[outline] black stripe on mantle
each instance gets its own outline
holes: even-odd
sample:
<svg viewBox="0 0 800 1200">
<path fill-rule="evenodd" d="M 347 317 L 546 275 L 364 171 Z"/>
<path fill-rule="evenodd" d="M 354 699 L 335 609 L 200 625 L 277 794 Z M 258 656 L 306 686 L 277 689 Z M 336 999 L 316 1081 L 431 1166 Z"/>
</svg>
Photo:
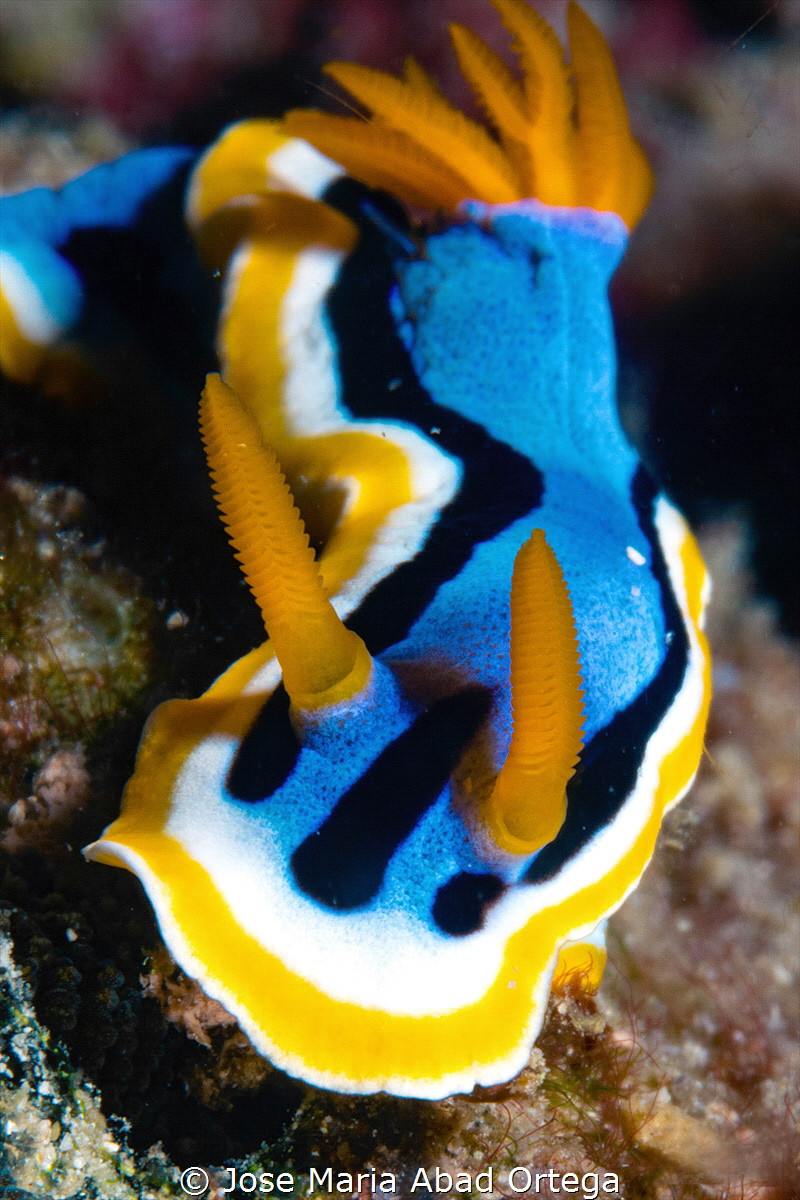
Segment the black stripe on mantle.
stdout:
<svg viewBox="0 0 800 1200">
<path fill-rule="evenodd" d="M 391 198 L 346 178 L 335 183 L 325 192 L 323 199 L 359 225 L 360 235 L 356 247 L 344 263 L 327 300 L 327 318 L 335 339 L 343 402 L 356 419 L 394 419 L 414 426 L 462 464 L 463 477 L 456 496 L 441 512 L 420 551 L 374 587 L 346 623 L 362 637 L 374 655 L 403 640 L 444 583 L 455 577 L 472 555 L 475 545 L 489 540 L 542 504 L 544 476 L 532 461 L 511 446 L 490 436 L 483 426 L 434 401 L 418 379 L 389 309 L 389 296 L 396 283 L 393 263 L 398 253 L 397 242 L 380 229 L 368 212 L 377 210 L 405 236 L 411 228 L 403 211 Z"/>
<path fill-rule="evenodd" d="M 544 491 L 543 474 L 526 456 L 488 434 L 482 426 L 433 401 L 418 379 L 389 310 L 389 295 L 396 282 L 394 270 L 397 243 L 378 226 L 369 211 L 386 214 L 388 226 L 397 225 L 404 235 L 410 228 L 403 210 L 389 197 L 347 178 L 330 186 L 323 199 L 350 217 L 361 229 L 357 246 L 343 264 L 328 299 L 326 314 L 333 333 L 344 402 L 354 418 L 397 420 L 416 427 L 427 437 L 437 428 L 433 441 L 461 463 L 462 479 L 455 498 L 440 512 L 421 550 L 409 562 L 402 562 L 374 588 L 345 623 L 362 637 L 373 656 L 403 640 L 444 583 L 456 576 L 470 558 L 476 545 L 491 539 L 541 504 Z M 225 784 L 236 800 L 254 803 L 268 799 L 284 784 L 294 767 L 301 748 L 290 723 L 288 701 L 281 686 L 267 702 L 239 745 Z"/>
<path fill-rule="evenodd" d="M 387 745 L 367 769 L 339 799 L 319 828 L 305 839 L 292 855 L 291 866 L 297 885 L 305 894 L 332 909 L 347 911 L 362 907 L 373 900 L 382 886 L 386 870 L 394 854 L 442 792 L 465 749 L 488 714 L 492 694 L 485 688 L 471 687 L 434 702 L 429 709 L 419 715 L 410 727 Z"/>
<path fill-rule="evenodd" d="M 550 879 L 601 829 L 612 821 L 633 789 L 650 739 L 681 687 L 688 664 L 689 648 L 687 632 L 672 587 L 667 566 L 654 521 L 654 510 L 659 491 L 646 469 L 640 465 L 632 482 L 632 498 L 641 529 L 651 548 L 653 574 L 659 586 L 664 620 L 666 645 L 663 661 L 654 677 L 626 708 L 618 712 L 604 728 L 596 733 L 583 751 L 577 771 L 567 788 L 567 814 L 564 824 L 555 839 L 542 849 L 523 877 L 523 883 L 537 883 Z"/>
</svg>

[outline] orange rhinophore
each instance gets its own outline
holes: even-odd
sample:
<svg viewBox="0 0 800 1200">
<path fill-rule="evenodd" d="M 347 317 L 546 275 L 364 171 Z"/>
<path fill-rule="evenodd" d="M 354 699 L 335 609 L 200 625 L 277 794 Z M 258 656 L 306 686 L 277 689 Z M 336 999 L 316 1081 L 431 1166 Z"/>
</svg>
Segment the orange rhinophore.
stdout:
<svg viewBox="0 0 800 1200">
<path fill-rule="evenodd" d="M 574 774 L 581 747 L 582 712 L 577 634 L 567 587 L 556 558 L 541 529 L 535 529 L 517 555 L 512 581 L 511 600 L 511 690 L 513 733 L 509 750 L 486 807 L 485 821 L 498 847 L 512 854 L 530 855 L 552 840 L 563 824 L 566 813 L 566 786 Z"/>
</svg>

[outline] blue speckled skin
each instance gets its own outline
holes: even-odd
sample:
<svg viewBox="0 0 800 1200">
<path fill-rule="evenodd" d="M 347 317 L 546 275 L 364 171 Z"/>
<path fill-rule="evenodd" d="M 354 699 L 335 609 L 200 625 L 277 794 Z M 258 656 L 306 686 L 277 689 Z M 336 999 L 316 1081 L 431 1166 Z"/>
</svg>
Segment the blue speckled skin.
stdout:
<svg viewBox="0 0 800 1200">
<path fill-rule="evenodd" d="M 615 354 L 607 287 L 628 242 L 625 226 L 617 216 L 578 209 L 556 209 L 528 199 L 513 205 L 491 207 L 472 202 L 465 207 L 471 219 L 426 240 L 424 257 L 397 266 L 400 277 L 395 313 L 421 379 L 434 398 L 474 419 L 545 468 L 567 465 L 591 479 L 602 477 L 618 489 L 627 489 L 637 459 L 619 428 L 615 398 Z"/>
<path fill-rule="evenodd" d="M 317 730 L 305 729 L 296 767 L 265 803 L 244 805 L 248 820 L 258 820 L 275 851 L 270 863 L 289 889 L 298 887 L 289 864 L 294 850 L 314 833 L 379 754 L 434 700 L 474 684 L 492 690 L 492 709 L 478 748 L 491 775 L 502 766 L 510 739 L 510 589 L 515 556 L 534 528 L 543 528 L 567 579 L 579 634 L 587 742 L 653 678 L 663 660 L 665 632 L 660 586 L 647 566 L 635 565 L 625 552 L 631 546 L 649 563 L 651 551 L 630 496 L 638 461 L 619 427 L 615 398 L 615 357 L 606 286 L 626 243 L 624 225 L 615 215 L 547 208 L 533 201 L 493 209 L 471 204 L 467 221 L 428 238 L 419 257 L 395 263 L 397 285 L 390 299 L 392 314 L 419 380 L 434 402 L 466 416 L 530 459 L 544 476 L 542 504 L 489 540 L 479 541 L 462 569 L 442 583 L 402 640 L 384 650 L 377 658 L 375 692 L 344 706 L 338 720 L 324 713 Z M 479 875 L 488 870 L 471 837 L 456 782 L 446 786 L 390 857 L 380 888 L 367 904 L 351 906 L 442 936 L 431 915 L 437 891 L 461 872 Z M 491 868 L 513 884 L 530 863 L 509 863 Z M 375 796 L 375 825 L 381 826 L 381 797 Z"/>
<path fill-rule="evenodd" d="M 625 557 L 628 545 L 650 557 L 629 494 L 638 460 L 619 427 L 615 394 L 615 352 L 607 295 L 608 282 L 626 245 L 624 225 L 616 216 L 581 210 L 558 210 L 528 201 L 494 210 L 471 204 L 473 220 L 427 240 L 425 257 L 400 266 L 393 311 L 419 377 L 434 399 L 468 416 L 528 456 L 545 475 L 543 507 L 493 541 L 480 545 L 459 577 L 445 585 L 408 640 L 392 657 L 429 659 L 454 640 L 453 614 L 457 614 L 458 660 L 466 652 L 471 677 L 496 687 L 508 680 L 508 597 L 515 554 L 533 527 L 543 528 L 567 579 L 580 639 L 587 740 L 655 674 L 663 654 L 664 629 L 658 587 L 653 577 Z"/>
</svg>

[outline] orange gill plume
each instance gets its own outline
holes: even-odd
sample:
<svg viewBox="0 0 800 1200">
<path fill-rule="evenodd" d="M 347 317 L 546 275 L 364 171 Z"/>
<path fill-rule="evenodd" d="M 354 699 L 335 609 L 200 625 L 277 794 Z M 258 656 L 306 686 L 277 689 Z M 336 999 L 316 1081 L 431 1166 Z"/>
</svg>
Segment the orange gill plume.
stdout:
<svg viewBox="0 0 800 1200">
<path fill-rule="evenodd" d="M 284 685 L 295 709 L 309 710 L 347 700 L 362 690 L 370 676 L 371 658 L 360 637 L 345 627 L 325 594 L 304 526 L 273 452 L 264 445 L 259 430 L 234 391 L 216 375 L 208 376 L 201 404 L 201 429 L 216 497 L 228 535 L 259 607 L 283 676 Z"/>
<path fill-rule="evenodd" d="M 331 63 L 324 69 L 372 114 L 369 121 L 298 109 L 286 115 L 283 127 L 288 135 L 304 138 L 366 184 L 388 190 L 405 202 L 431 209 L 453 210 L 466 198 L 495 204 L 533 198 L 555 206 L 584 206 L 617 213 L 630 229 L 639 220 L 652 194 L 652 174 L 641 147 L 631 134 L 625 103 L 611 54 L 599 30 L 575 2 L 567 9 L 571 59 L 568 65 L 556 34 L 525 0 L 490 0 L 511 35 L 524 77 L 519 82 L 499 57 L 468 28 L 454 24 L 449 29 L 461 69 L 473 89 L 499 140 L 448 102 L 425 72 L 412 59 L 407 63 L 403 79 L 357 64 Z"/>
<path fill-rule="evenodd" d="M 560 566 L 541 529 L 535 529 L 516 557 L 511 589 L 511 677 L 513 732 L 508 754 L 482 815 L 493 841 L 501 850 L 518 855 L 530 855 L 555 838 L 566 815 L 566 786 L 574 771 L 582 745 L 582 698 L 577 637 L 569 594 Z"/>
</svg>

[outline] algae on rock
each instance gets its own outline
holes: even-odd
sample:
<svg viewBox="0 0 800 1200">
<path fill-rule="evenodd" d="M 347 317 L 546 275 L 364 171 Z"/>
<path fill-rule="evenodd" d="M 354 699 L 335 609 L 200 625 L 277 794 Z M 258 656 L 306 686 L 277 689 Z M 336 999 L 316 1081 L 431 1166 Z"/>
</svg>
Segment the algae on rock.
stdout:
<svg viewBox="0 0 800 1200">
<path fill-rule="evenodd" d="M 178 1173 L 157 1150 L 150 1153 L 146 1162 L 134 1160 L 108 1126 L 95 1092 L 82 1081 L 80 1072 L 72 1073 L 60 1053 L 51 1049 L 49 1036 L 36 1018 L 24 980 L 13 959 L 6 914 L 0 910 L 0 1115 L 3 1127 L 0 1142 L 0 1195 L 12 1194 L 22 1200 L 46 1196 L 53 1200 L 161 1200 L 181 1194 L 175 1185 Z"/>
<path fill-rule="evenodd" d="M 137 593 L 133 578 L 104 560 L 102 539 L 88 540 L 80 524 L 86 520 L 86 502 L 80 491 L 64 486 L 45 486 L 14 478 L 0 481 L 0 807 L 7 813 L 15 835 L 7 849 L 18 849 L 30 834 L 35 843 L 50 824 L 64 824 L 70 804 L 79 810 L 88 784 L 82 748 L 104 721 L 117 716 L 142 691 L 150 675 L 149 605 Z"/>
</svg>

